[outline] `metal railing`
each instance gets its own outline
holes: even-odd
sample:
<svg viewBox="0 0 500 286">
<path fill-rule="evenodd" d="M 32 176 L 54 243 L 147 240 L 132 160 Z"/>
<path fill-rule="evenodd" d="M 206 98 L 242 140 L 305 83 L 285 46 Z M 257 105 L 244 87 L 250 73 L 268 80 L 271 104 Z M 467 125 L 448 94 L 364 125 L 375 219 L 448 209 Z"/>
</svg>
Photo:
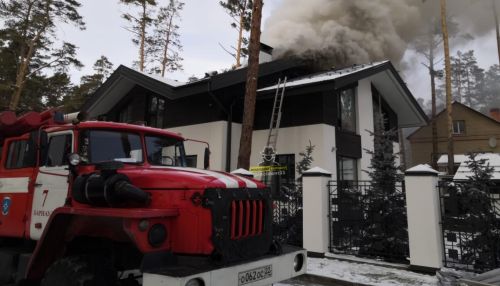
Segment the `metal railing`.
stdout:
<svg viewBox="0 0 500 286">
<path fill-rule="evenodd" d="M 405 196 L 403 183 L 396 183 L 377 190 L 370 181 L 329 181 L 328 186 L 330 197 L 329 205 L 330 223 L 330 245 L 329 250 L 333 253 L 382 258 L 391 261 L 406 262 L 409 253 Z"/>
</svg>

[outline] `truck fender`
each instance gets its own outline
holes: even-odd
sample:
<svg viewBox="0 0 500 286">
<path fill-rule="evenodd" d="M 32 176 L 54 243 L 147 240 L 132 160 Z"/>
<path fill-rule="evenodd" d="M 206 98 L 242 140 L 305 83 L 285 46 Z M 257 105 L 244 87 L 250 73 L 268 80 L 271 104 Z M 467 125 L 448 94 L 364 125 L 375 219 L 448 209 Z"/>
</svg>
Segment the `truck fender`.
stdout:
<svg viewBox="0 0 500 286">
<path fill-rule="evenodd" d="M 130 233 L 126 228 L 127 222 L 132 220 L 168 218 L 178 216 L 178 209 L 104 209 L 88 208 L 76 209 L 69 207 L 62 207 L 55 210 L 51 216 L 37 245 L 29 263 L 26 274 L 26 279 L 36 281 L 41 279 L 50 265 L 58 259 L 64 256 L 66 252 L 67 244 L 74 238 L 83 235 L 106 238 L 116 241 L 131 241 L 133 238 Z"/>
</svg>

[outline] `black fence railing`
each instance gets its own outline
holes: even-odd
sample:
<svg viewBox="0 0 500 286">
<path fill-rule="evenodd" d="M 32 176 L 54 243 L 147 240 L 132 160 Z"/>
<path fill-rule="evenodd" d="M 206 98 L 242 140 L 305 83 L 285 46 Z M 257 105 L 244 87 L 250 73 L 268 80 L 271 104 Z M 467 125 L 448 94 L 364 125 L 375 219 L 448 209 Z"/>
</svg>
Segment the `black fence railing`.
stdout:
<svg viewBox="0 0 500 286">
<path fill-rule="evenodd" d="M 443 236 L 444 258 L 445 266 L 469 271 L 480 272 L 500 268 L 500 185 L 484 186 L 474 185 L 466 181 L 440 181 L 439 187 L 441 206 L 441 220 Z"/>
<path fill-rule="evenodd" d="M 275 193 L 273 204 L 274 209 L 273 214 L 273 234 L 276 241 L 287 244 L 298 246 L 302 247 L 302 221 L 303 217 L 302 206 L 302 184 L 282 184 L 279 189 L 280 191 Z"/>
<path fill-rule="evenodd" d="M 402 182 L 377 188 L 367 181 L 330 181 L 328 185 L 330 197 L 330 251 L 333 253 L 382 258 L 389 261 L 406 262 L 409 254 L 406 208 L 404 186 Z"/>
</svg>

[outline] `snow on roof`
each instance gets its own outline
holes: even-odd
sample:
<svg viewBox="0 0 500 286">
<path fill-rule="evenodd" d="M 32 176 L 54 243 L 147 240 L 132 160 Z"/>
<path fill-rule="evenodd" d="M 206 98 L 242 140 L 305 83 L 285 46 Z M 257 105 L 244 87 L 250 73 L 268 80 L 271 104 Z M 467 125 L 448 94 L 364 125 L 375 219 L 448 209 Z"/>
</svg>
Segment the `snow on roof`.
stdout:
<svg viewBox="0 0 500 286">
<path fill-rule="evenodd" d="M 430 165 L 426 164 L 422 164 L 413 167 L 405 171 L 408 173 L 419 173 L 423 172 L 428 173 L 433 173 L 438 174 L 438 171 L 434 170 Z"/>
<path fill-rule="evenodd" d="M 454 155 L 454 162 L 455 164 L 459 164 L 468 160 L 469 159 L 467 155 L 461 154 L 457 154 L 459 155 Z M 447 164 L 448 162 L 448 156 L 446 153 L 445 155 L 441 155 L 437 163 L 438 164 Z"/>
<path fill-rule="evenodd" d="M 494 168 L 492 179 L 495 180 L 500 180 L 500 154 L 496 153 L 484 153 L 477 155 L 476 160 L 480 160 L 485 159 L 487 164 Z M 459 168 L 454 176 L 454 180 L 467 180 L 472 174 L 470 170 L 467 165 L 468 159 L 468 156 L 464 155 L 467 159 L 461 163 Z"/>
<path fill-rule="evenodd" d="M 390 61 L 380 61 L 382 62 L 377 62 L 369 64 L 359 65 L 354 65 L 351 67 L 343 69 L 329 71 L 311 75 L 304 77 L 299 78 L 289 81 L 287 81 L 286 85 L 287 89 L 289 87 L 305 85 L 313 83 L 324 82 L 332 80 L 346 76 L 360 71 L 379 66 Z M 264 91 L 272 90 L 276 89 L 279 85 L 274 85 L 258 90 L 259 92 Z"/>
<path fill-rule="evenodd" d="M 147 72 L 140 71 L 136 69 L 132 69 L 146 76 L 156 80 L 164 83 L 173 87 L 177 87 L 187 84 L 184 82 L 180 82 L 176 80 L 165 78 L 159 75 L 146 73 Z"/>
</svg>

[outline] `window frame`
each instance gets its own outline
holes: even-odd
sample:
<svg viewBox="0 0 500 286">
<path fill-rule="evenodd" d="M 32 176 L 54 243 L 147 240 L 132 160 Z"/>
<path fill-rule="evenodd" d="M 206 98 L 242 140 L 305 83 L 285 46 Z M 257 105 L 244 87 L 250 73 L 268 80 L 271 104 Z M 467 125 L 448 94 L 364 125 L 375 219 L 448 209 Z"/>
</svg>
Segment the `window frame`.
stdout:
<svg viewBox="0 0 500 286">
<path fill-rule="evenodd" d="M 338 105 L 337 111 L 338 113 L 337 117 L 338 121 L 338 128 L 343 132 L 351 133 L 354 134 L 358 134 L 358 122 L 357 93 L 357 86 L 353 86 L 351 87 L 346 88 L 339 90 L 338 91 L 338 101 L 337 105 Z M 343 112 L 342 103 L 342 99 L 343 95 L 347 92 L 348 92 L 352 95 L 353 107 L 353 114 L 352 116 L 353 122 L 351 122 L 354 126 L 350 129 L 344 128 Z"/>
<path fill-rule="evenodd" d="M 171 137 L 158 135 L 154 134 L 144 134 L 143 139 L 144 149 L 145 159 L 151 166 L 164 167 L 186 167 L 187 162 L 186 158 L 187 156 L 185 150 L 184 142 L 183 140 L 179 140 L 175 138 Z M 180 151 L 181 155 L 180 156 L 182 159 L 182 166 L 174 166 L 153 164 L 149 159 L 149 153 L 147 139 L 149 137 L 160 137 L 171 138 L 177 140 L 180 145 Z"/>
<path fill-rule="evenodd" d="M 165 121 L 167 101 L 164 97 L 155 95 L 151 95 L 148 97 L 146 119 L 148 126 L 162 129 L 165 128 Z M 160 102 L 163 102 L 162 106 L 164 107 L 160 111 Z M 161 119 L 161 124 L 158 123 Z"/>
<path fill-rule="evenodd" d="M 466 133 L 466 124 L 465 120 L 453 120 L 452 125 L 453 133 L 451 134 L 456 135 L 465 135 Z M 463 125 L 463 130 L 460 129 L 460 123 L 464 124 Z M 457 133 L 455 127 L 458 127 L 458 131 Z"/>
<path fill-rule="evenodd" d="M 85 137 L 89 138 L 90 132 L 95 131 L 100 131 L 118 133 L 124 133 L 131 134 L 135 135 L 139 137 L 139 142 L 141 146 L 141 151 L 142 151 L 141 155 L 142 159 L 140 162 L 123 162 L 124 164 L 141 165 L 146 161 L 145 157 L 146 155 L 145 148 L 146 148 L 144 139 L 142 133 L 138 132 L 123 130 L 123 131 L 115 129 L 99 128 L 89 128 L 79 131 L 79 139 L 78 154 L 87 160 L 81 163 L 88 165 L 93 165 L 101 163 L 107 161 L 97 162 L 91 162 L 91 148 L 92 142 L 88 139 L 89 141 L 87 153 L 87 157 L 82 156 L 82 149 L 81 149 L 84 145 L 82 141 Z M 115 161 L 117 162 L 121 162 L 123 161 Z"/>
<path fill-rule="evenodd" d="M 4 168 L 7 170 L 16 170 L 30 168 L 34 168 L 36 164 L 36 159 L 33 165 L 29 166 L 13 167 L 9 166 L 9 162 L 13 153 L 14 152 L 10 152 L 11 146 L 20 142 L 26 142 L 25 148 L 29 147 L 29 139 L 14 139 L 4 145 L 7 154 L 5 160 L 4 164 Z M 24 152 L 26 153 L 26 149 Z"/>
<path fill-rule="evenodd" d="M 74 152 L 75 148 L 75 137 L 72 131 L 69 131 L 65 130 L 67 131 L 62 131 L 50 133 L 47 134 L 48 140 L 46 148 L 47 148 L 46 154 L 46 158 L 44 158 L 45 162 L 41 162 L 41 166 L 42 166 L 46 168 L 57 168 L 64 167 L 69 165 L 69 162 L 65 162 L 68 164 L 65 164 L 57 166 L 49 166 L 47 165 L 48 157 L 49 153 L 50 143 L 53 137 L 65 135 L 70 135 L 71 137 L 71 150 L 70 150 L 68 155 Z M 63 161 L 64 163 L 64 159 L 63 157 Z"/>
<path fill-rule="evenodd" d="M 358 164 L 359 158 L 354 158 L 343 156 L 337 156 L 337 175 L 338 181 L 359 181 L 359 168 Z M 354 168 L 353 172 L 354 176 L 354 179 L 350 180 L 345 180 L 343 177 L 343 171 L 342 173 L 343 168 L 343 164 L 342 160 L 344 159 L 353 160 L 354 162 Z"/>
</svg>

